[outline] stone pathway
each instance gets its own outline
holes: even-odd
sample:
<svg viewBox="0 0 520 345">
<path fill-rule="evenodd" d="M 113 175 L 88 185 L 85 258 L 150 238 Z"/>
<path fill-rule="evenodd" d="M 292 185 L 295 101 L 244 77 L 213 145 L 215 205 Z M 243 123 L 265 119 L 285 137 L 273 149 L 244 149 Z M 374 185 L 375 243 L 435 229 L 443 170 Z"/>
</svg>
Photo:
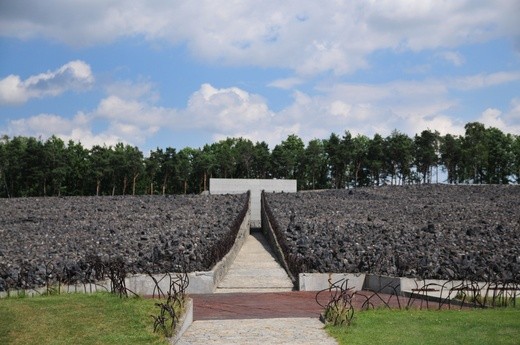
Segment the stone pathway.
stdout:
<svg viewBox="0 0 520 345">
<path fill-rule="evenodd" d="M 185 333 L 177 344 L 181 345 L 210 344 L 214 345 L 218 344 L 223 345 L 239 344 L 246 345 L 269 344 L 300 345 L 304 344 L 315 345 L 338 345 L 334 339 L 327 335 L 323 328 L 323 324 L 316 318 L 275 318 L 273 319 L 255 319 L 221 320 L 195 321 Z"/>
<path fill-rule="evenodd" d="M 293 284 L 282 267 L 278 263 L 265 237 L 260 232 L 253 232 L 247 239 L 225 278 L 217 288 L 216 294 L 206 295 L 193 295 L 194 305 L 194 321 L 176 344 L 183 345 L 206 344 L 240 344 L 244 345 L 263 344 L 284 344 L 289 345 L 304 344 L 337 345 L 336 341 L 325 332 L 324 326 L 319 320 L 319 308 L 312 294 L 293 291 Z"/>
<path fill-rule="evenodd" d="M 230 268 L 226 276 L 216 289 L 216 293 L 247 292 L 280 292 L 293 290 L 293 284 L 287 275 L 285 271 L 278 262 L 264 235 L 260 232 L 252 232 L 247 239 Z"/>
</svg>

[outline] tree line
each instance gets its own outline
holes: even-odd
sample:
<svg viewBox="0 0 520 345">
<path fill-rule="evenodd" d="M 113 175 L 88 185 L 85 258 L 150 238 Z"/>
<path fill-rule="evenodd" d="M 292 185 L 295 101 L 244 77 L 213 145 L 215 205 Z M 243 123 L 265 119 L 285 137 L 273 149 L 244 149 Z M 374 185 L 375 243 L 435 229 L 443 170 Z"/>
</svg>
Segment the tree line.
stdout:
<svg viewBox="0 0 520 345">
<path fill-rule="evenodd" d="M 209 178 L 258 178 L 297 179 L 298 189 L 322 189 L 389 184 L 398 185 L 417 183 L 446 183 L 499 184 L 520 183 L 520 136 L 504 133 L 495 127 L 486 128 L 482 123 L 472 122 L 465 125 L 465 134 L 460 136 L 448 134 L 441 136 L 437 131 L 425 130 L 412 137 L 396 130 L 386 137 L 376 134 L 372 138 L 362 135 L 352 136 L 348 130 L 341 136 L 334 133 L 327 139 L 313 139 L 306 144 L 296 135 L 290 135 L 271 150 L 265 142 L 254 142 L 243 138 L 230 138 L 196 149 L 188 147 L 178 150 L 171 147 L 154 149 L 146 157 L 137 147 L 120 143 L 113 146 L 93 146 L 90 150 L 71 140 L 66 143 L 55 135 L 44 141 L 33 137 L 18 136 L 11 138 L 4 136 L 0 139 L 0 197 L 87 195 L 166 194 L 199 193 L 209 189 Z"/>
</svg>

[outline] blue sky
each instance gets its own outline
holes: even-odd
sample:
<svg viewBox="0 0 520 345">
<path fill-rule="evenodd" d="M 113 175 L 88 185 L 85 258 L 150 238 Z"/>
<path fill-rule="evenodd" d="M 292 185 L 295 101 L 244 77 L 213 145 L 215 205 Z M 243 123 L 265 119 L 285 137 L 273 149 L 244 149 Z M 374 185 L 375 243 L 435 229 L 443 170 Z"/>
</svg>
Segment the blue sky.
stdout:
<svg viewBox="0 0 520 345">
<path fill-rule="evenodd" d="M 125 143 L 137 146 L 145 152 L 156 147 L 199 147 L 227 137 L 244 137 L 256 141 L 266 141 L 272 148 L 291 134 L 297 134 L 306 142 L 314 138 L 326 139 L 332 132 L 387 136 L 394 129 L 412 135 L 428 128 L 442 133 L 463 134 L 466 122 L 477 121 L 520 136 L 520 2 L 516 0 L 474 1 L 167 1 L 94 0 L 90 1 L 49 0 L 5 0 L 0 3 L 0 135 L 46 137 L 54 135 L 86 145 Z"/>
</svg>

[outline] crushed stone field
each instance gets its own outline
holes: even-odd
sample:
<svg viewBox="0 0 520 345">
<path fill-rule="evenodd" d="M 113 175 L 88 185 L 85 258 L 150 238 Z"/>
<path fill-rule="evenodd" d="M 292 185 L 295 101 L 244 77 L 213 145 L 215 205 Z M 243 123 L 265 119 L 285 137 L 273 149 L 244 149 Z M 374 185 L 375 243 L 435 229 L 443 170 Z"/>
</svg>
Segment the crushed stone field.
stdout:
<svg viewBox="0 0 520 345">
<path fill-rule="evenodd" d="M 234 195 L 131 196 L 101 197 L 63 197 L 0 199 L 0 292 L 10 288 L 30 288 L 44 285 L 48 276 L 62 275 L 61 279 L 71 283 L 83 282 L 90 279 L 94 263 L 121 257 L 128 273 L 155 273 L 209 270 L 230 249 L 244 215 L 247 211 L 248 194 Z"/>
<path fill-rule="evenodd" d="M 309 192 L 265 194 L 268 211 L 274 220 L 274 226 L 293 273 L 310 272 L 341 272 L 354 273 L 361 272 L 392 276 L 438 279 L 469 279 L 489 281 L 520 282 L 520 186 L 494 185 L 420 185 L 416 186 L 391 186 L 345 190 L 329 190 Z"/>
</svg>

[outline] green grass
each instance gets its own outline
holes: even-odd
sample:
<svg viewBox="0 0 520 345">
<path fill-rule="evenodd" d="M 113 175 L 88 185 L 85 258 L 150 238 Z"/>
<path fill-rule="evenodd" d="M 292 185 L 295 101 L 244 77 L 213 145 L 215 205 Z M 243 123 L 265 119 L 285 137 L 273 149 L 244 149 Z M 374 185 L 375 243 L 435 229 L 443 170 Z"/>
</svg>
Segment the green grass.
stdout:
<svg viewBox="0 0 520 345">
<path fill-rule="evenodd" d="M 500 308 L 496 309 L 452 310 L 372 310 L 356 313 L 351 326 L 327 326 L 328 332 L 342 344 L 354 345 L 359 344 L 507 344 L 519 344 L 520 336 L 520 308 Z"/>
<path fill-rule="evenodd" d="M 158 315 L 159 308 L 154 306 L 155 301 L 136 298 L 121 299 L 116 296 L 108 294 L 96 294 L 92 295 L 78 294 L 61 294 L 63 295 L 0 299 L 0 344 L 138 344 L 167 344 L 165 338 L 158 334 L 153 334 L 153 320 L 149 315 Z"/>
</svg>

